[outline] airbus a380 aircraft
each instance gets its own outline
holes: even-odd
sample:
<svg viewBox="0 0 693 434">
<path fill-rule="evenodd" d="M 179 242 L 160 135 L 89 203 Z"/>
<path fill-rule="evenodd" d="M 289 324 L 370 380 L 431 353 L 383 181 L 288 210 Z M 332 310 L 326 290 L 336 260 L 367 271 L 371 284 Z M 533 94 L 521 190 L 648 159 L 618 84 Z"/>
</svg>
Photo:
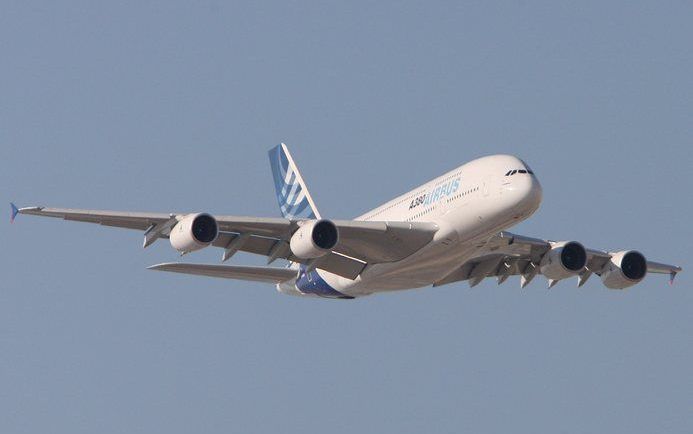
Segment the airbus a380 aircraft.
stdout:
<svg viewBox="0 0 693 434">
<path fill-rule="evenodd" d="M 222 263 L 241 250 L 267 256 L 269 264 L 281 258 L 291 262 L 287 268 L 173 263 L 154 265 L 149 269 L 215 277 L 274 283 L 280 292 L 293 295 L 349 299 L 375 293 L 441 285 L 467 280 L 472 288 L 487 277 L 495 276 L 500 285 L 511 275 L 520 275 L 523 289 L 538 273 L 544 275 L 550 288 L 563 279 L 576 276 L 581 287 L 592 274 L 597 274 L 608 289 L 624 289 L 642 281 L 647 273 L 669 274 L 672 282 L 680 267 L 647 261 L 641 252 L 633 250 L 610 252 L 588 249 L 576 241 L 555 242 L 513 234 L 505 230 L 532 215 L 542 202 L 542 189 L 533 171 L 521 159 L 508 155 L 494 155 L 473 160 L 352 220 L 322 219 L 285 144 L 280 144 L 268 151 L 279 205 L 283 218 L 215 216 L 205 213 L 140 213 L 32 207 L 18 209 L 12 204 L 12 221 L 18 213 L 44 216 L 144 231 L 144 248 L 161 238 L 167 238 L 178 252 L 185 254 L 211 246 L 223 248 Z"/>
</svg>

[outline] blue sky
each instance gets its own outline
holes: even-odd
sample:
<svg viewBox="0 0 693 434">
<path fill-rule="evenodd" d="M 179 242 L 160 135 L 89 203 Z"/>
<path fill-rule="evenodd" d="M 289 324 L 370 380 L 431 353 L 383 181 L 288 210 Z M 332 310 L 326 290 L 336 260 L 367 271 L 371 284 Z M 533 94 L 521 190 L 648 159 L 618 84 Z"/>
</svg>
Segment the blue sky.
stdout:
<svg viewBox="0 0 693 434">
<path fill-rule="evenodd" d="M 606 290 L 595 277 L 579 290 L 571 280 L 548 291 L 539 279 L 522 291 L 516 278 L 499 287 L 489 280 L 471 290 L 464 283 L 342 302 L 290 298 L 264 285 L 149 272 L 147 265 L 178 259 L 165 241 L 142 251 L 140 233 L 24 216 L 1 230 L 3 283 L 0 295 L 0 431 L 10 433 L 277 432 L 446 432 L 687 433 L 693 431 L 693 295 L 690 274 L 693 83 L 692 7 L 685 3 L 591 2 L 571 3 L 353 2 L 34 2 L 4 2 L 0 16 L 0 197 L 25 205 L 278 216 L 266 151 L 282 140 L 289 145 L 323 217 L 349 218 L 477 156 L 512 152 L 527 161 L 542 181 L 545 201 L 536 215 L 513 230 L 529 236 L 578 240 L 595 249 L 637 248 L 654 260 L 677 263 L 687 269 L 670 288 L 660 275 L 624 292 Z M 221 252 L 202 251 L 185 260 L 217 262 Z M 238 256 L 233 263 L 260 263 L 258 258 Z"/>
</svg>

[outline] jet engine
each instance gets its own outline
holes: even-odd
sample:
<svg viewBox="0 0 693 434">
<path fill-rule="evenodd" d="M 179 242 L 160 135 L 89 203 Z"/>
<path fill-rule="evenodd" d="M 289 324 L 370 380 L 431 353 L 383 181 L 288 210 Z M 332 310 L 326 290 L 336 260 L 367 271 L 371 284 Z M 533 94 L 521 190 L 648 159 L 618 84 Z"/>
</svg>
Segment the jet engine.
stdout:
<svg viewBox="0 0 693 434">
<path fill-rule="evenodd" d="M 190 214 L 181 219 L 171 230 L 170 235 L 170 242 L 174 249 L 183 254 L 202 249 L 210 245 L 218 237 L 218 226 L 214 217 L 205 213 L 200 213 L 196 214 Z"/>
<path fill-rule="evenodd" d="M 587 256 L 585 248 L 579 243 L 574 241 L 554 243 L 549 251 L 543 257 L 540 264 L 540 272 L 547 278 L 553 280 L 560 280 L 577 274 L 586 266 L 587 260 Z"/>
<path fill-rule="evenodd" d="M 295 256 L 302 259 L 311 259 L 323 256 L 331 251 L 337 245 L 339 238 L 338 230 L 334 223 L 328 220 L 314 220 L 305 223 L 292 235 L 290 242 L 290 249 Z"/>
<path fill-rule="evenodd" d="M 644 256 L 639 252 L 632 250 L 627 251 L 621 251 L 612 255 L 610 261 L 605 265 L 604 269 L 601 273 L 601 278 L 604 285 L 611 289 L 624 289 L 634 285 L 641 281 L 645 276 L 647 272 L 647 262 Z"/>
</svg>

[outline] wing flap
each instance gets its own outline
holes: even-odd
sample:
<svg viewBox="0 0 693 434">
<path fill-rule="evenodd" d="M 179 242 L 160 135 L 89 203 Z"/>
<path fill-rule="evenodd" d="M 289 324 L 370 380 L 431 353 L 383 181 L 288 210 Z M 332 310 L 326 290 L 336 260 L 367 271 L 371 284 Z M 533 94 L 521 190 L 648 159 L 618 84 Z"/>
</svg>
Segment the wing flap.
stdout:
<svg viewBox="0 0 693 434">
<path fill-rule="evenodd" d="M 335 251 L 351 257 L 358 258 L 370 263 L 394 262 L 404 259 L 419 250 L 431 241 L 438 229 L 438 224 L 426 222 L 392 222 L 350 221 L 336 220 L 335 225 L 339 228 L 340 239 L 339 244 L 335 247 Z"/>
<path fill-rule="evenodd" d="M 336 252 L 331 252 L 331 253 L 322 258 L 317 266 L 319 268 L 337 275 L 353 280 L 359 276 L 367 264 L 366 263 L 355 258 L 348 257 Z"/>
<path fill-rule="evenodd" d="M 150 270 L 171 272 L 212 277 L 231 279 L 272 283 L 278 283 L 286 281 L 296 277 L 296 270 L 285 268 L 220 265 L 177 263 L 163 263 L 148 267 Z"/>
<path fill-rule="evenodd" d="M 268 256 L 274 245 L 281 240 L 278 238 L 273 238 L 262 236 L 251 235 L 243 243 L 238 250 L 260 255 Z M 213 246 L 222 248 L 226 248 L 230 242 L 237 238 L 240 234 L 236 233 L 221 232 L 217 238 L 213 243 Z"/>
<path fill-rule="evenodd" d="M 246 233 L 251 233 L 256 235 L 279 238 L 288 239 L 291 235 L 298 227 L 297 220 L 288 220 L 283 218 L 263 217 L 224 216 L 223 216 L 215 216 L 220 230 L 225 232 Z"/>
<path fill-rule="evenodd" d="M 364 261 L 349 257 L 336 252 L 332 252 L 321 258 L 317 268 L 351 279 L 355 279 L 361 272 L 366 265 Z M 269 257 L 277 242 L 285 242 L 281 239 L 250 235 L 241 245 L 238 250 Z M 235 239 L 239 236 L 239 234 L 229 233 L 220 233 L 218 239 L 212 244 L 217 247 L 225 248 Z M 277 257 L 291 261 L 304 264 L 308 264 L 311 260 L 297 258 L 289 252 L 288 254 Z"/>
</svg>

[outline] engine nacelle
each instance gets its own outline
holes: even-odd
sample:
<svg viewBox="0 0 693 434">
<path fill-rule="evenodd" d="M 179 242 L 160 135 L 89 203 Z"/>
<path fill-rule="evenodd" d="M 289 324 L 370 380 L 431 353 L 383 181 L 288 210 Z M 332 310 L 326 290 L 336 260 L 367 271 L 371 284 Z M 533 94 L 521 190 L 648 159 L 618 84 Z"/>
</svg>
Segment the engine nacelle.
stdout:
<svg viewBox="0 0 693 434">
<path fill-rule="evenodd" d="M 546 278 L 554 280 L 559 280 L 573 276 L 577 274 L 586 266 L 587 260 L 587 256 L 585 248 L 579 243 L 574 241 L 554 243 L 549 251 L 543 257 L 540 264 L 540 271 Z"/>
<path fill-rule="evenodd" d="M 613 289 L 624 289 L 640 282 L 645 276 L 647 272 L 647 263 L 645 257 L 639 252 L 632 250 L 627 251 L 621 251 L 612 255 L 610 260 L 605 266 L 601 274 L 602 283 L 608 288 Z"/>
<path fill-rule="evenodd" d="M 218 226 L 214 217 L 205 213 L 199 213 L 197 214 L 190 214 L 184 217 L 171 229 L 170 236 L 170 242 L 174 249 L 182 253 L 187 253 L 207 247 L 218 237 Z"/>
<path fill-rule="evenodd" d="M 314 220 L 302 224 L 298 230 L 292 236 L 290 242 L 290 249 L 295 256 L 302 259 L 311 259 L 323 256 L 331 251 L 337 245 L 339 238 L 338 230 L 334 223 L 328 220 Z"/>
</svg>

